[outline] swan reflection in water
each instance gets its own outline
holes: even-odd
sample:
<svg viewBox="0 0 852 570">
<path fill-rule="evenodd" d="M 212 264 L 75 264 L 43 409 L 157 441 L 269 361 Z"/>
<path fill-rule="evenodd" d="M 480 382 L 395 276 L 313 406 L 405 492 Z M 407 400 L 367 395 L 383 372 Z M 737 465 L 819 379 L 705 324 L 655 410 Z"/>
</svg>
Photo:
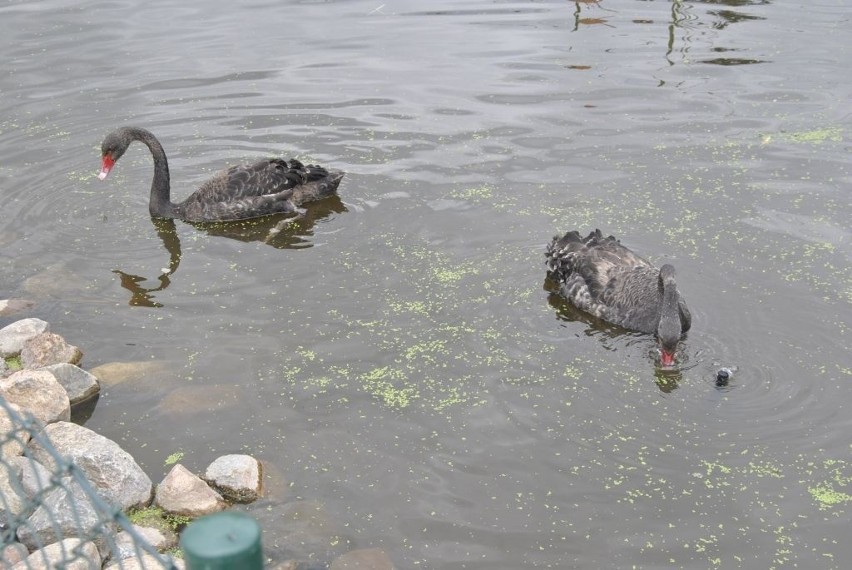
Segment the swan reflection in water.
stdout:
<svg viewBox="0 0 852 570">
<path fill-rule="evenodd" d="M 191 223 L 195 228 L 211 235 L 225 237 L 245 242 L 262 242 L 277 249 L 304 249 L 312 246 L 311 237 L 315 223 L 338 213 L 347 212 L 346 207 L 336 195 L 309 205 L 303 215 L 297 216 L 278 215 L 233 222 L 216 222 Z M 156 278 L 155 284 L 151 284 L 148 278 L 116 269 L 112 271 L 119 276 L 121 286 L 132 293 L 128 304 L 135 306 L 158 308 L 164 305 L 155 300 L 155 293 L 165 290 L 171 283 L 172 276 L 177 272 L 182 256 L 180 241 L 174 219 L 151 218 L 152 223 L 169 257 L 168 264 Z"/>
</svg>

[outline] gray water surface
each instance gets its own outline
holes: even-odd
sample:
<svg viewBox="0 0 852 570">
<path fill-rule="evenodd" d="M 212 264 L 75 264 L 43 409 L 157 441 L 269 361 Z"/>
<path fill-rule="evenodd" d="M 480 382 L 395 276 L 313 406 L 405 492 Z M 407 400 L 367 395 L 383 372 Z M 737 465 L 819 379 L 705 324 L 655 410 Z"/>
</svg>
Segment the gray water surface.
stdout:
<svg viewBox="0 0 852 570">
<path fill-rule="evenodd" d="M 544 2 L 495 1 L 109 2 L 47 1 L 0 4 L 0 296 L 37 300 L 33 313 L 85 351 L 84 368 L 115 362 L 143 362 L 145 372 L 106 386 L 86 425 L 120 443 L 159 482 L 175 452 L 196 473 L 221 453 L 250 452 L 265 462 L 268 497 L 245 509 L 261 521 L 269 558 L 310 560 L 319 567 L 351 548 L 381 547 L 400 568 L 843 568 L 852 555 L 849 535 L 852 500 L 852 246 L 849 153 L 851 74 L 848 5 L 840 0 L 797 3 L 763 0 Z M 105 183 L 96 180 L 101 139 L 124 123 L 145 127 L 159 136 L 169 156 L 174 199 L 182 199 L 218 168 L 260 156 L 293 156 L 347 171 L 338 198 L 312 206 L 306 220 L 285 226 L 279 218 L 225 227 L 150 220 L 146 209 L 152 166 L 147 148 L 133 145 Z M 543 247 L 555 233 L 601 229 L 656 263 L 673 263 L 695 319 L 674 371 L 656 370 L 654 339 L 606 327 L 563 303 L 545 280 Z M 714 385 L 720 366 L 736 368 L 728 387 Z"/>
</svg>

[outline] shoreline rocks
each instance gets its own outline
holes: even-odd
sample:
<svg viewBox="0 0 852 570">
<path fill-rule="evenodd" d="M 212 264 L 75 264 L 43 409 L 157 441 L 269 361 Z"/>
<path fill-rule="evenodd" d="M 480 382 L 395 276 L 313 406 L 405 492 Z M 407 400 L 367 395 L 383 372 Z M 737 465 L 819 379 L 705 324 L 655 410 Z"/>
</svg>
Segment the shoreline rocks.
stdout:
<svg viewBox="0 0 852 570">
<path fill-rule="evenodd" d="M 161 568 L 163 563 L 139 548 L 135 534 L 161 553 L 175 549 L 178 538 L 174 531 L 152 522 L 133 526 L 133 534 L 117 527 L 113 509 L 124 511 L 154 507 L 164 510 L 166 520 L 192 519 L 227 509 L 233 504 L 254 502 L 263 496 L 263 464 L 254 457 L 242 454 L 225 455 L 214 460 L 200 477 L 177 463 L 156 488 L 135 460 L 115 442 L 71 421 L 72 407 L 96 402 L 100 392 L 99 369 L 116 377 L 115 370 L 127 377 L 122 366 L 103 365 L 89 373 L 78 366 L 84 353 L 50 330 L 48 322 L 28 317 L 0 329 L 0 437 L 0 486 L 0 526 L 15 524 L 17 540 L 0 548 L 0 568 L 13 567 L 54 568 L 64 563 L 66 568 Z M 393 570 L 391 559 L 380 549 L 352 550 L 331 561 L 331 568 L 371 568 L 375 570 Z M 289 559 L 277 566 L 292 568 L 299 567 L 299 560 Z M 185 568 L 182 559 L 173 560 L 176 568 Z M 15 303 L 15 309 L 28 306 Z"/>
</svg>

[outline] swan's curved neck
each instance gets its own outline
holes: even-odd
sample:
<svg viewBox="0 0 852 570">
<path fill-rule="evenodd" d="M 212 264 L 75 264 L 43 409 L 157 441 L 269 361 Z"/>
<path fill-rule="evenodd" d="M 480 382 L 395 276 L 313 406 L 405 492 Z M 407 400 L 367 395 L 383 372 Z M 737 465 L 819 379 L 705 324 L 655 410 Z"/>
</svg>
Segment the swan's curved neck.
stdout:
<svg viewBox="0 0 852 570">
<path fill-rule="evenodd" d="M 682 324 L 680 320 L 678 304 L 679 304 L 679 296 L 677 286 L 673 279 L 671 280 L 666 279 L 663 284 L 663 288 L 660 311 L 660 319 L 658 324 L 657 333 L 665 348 L 668 344 L 675 345 L 680 336 L 682 329 Z"/>
<path fill-rule="evenodd" d="M 679 297 L 677 287 L 674 282 L 669 282 L 664 285 L 662 301 L 662 314 L 667 315 L 678 315 L 678 305 Z"/>
<path fill-rule="evenodd" d="M 153 134 L 144 129 L 136 128 L 131 131 L 132 137 L 146 145 L 152 154 L 154 165 L 154 173 L 150 192 L 149 207 L 150 215 L 154 217 L 171 218 L 176 217 L 175 212 L 176 205 L 170 201 L 170 177 L 167 158 L 163 147 Z"/>
</svg>

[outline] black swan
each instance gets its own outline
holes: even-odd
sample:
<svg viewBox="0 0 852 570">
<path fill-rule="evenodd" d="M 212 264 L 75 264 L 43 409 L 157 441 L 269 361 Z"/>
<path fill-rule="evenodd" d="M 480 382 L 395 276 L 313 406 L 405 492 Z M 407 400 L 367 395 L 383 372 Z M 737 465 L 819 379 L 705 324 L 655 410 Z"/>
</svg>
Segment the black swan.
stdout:
<svg viewBox="0 0 852 570">
<path fill-rule="evenodd" d="M 548 273 L 559 285 L 559 292 L 578 308 L 606 321 L 628 329 L 656 335 L 661 347 L 661 365 L 672 366 L 679 338 L 691 327 L 691 315 L 677 288 L 674 266 L 667 264 L 658 269 L 623 245 L 614 236 L 604 237 L 600 230 L 596 230 L 583 239 L 577 231 L 570 231 L 560 238 L 556 235 L 546 249 Z"/>
<path fill-rule="evenodd" d="M 102 144 L 102 164 L 98 179 L 105 179 L 116 163 L 133 141 L 140 141 L 148 147 L 153 156 L 154 172 L 150 194 L 149 209 L 151 216 L 161 218 L 176 218 L 191 222 L 210 222 L 240 220 L 281 213 L 302 213 L 299 205 L 327 197 L 335 193 L 344 173 L 314 165 L 304 165 L 297 160 L 269 159 L 259 160 L 253 164 L 233 166 L 216 174 L 185 200 L 177 204 L 170 202 L 170 179 L 166 155 L 161 144 L 151 132 L 137 127 L 122 127 L 107 135 Z"/>
</svg>

